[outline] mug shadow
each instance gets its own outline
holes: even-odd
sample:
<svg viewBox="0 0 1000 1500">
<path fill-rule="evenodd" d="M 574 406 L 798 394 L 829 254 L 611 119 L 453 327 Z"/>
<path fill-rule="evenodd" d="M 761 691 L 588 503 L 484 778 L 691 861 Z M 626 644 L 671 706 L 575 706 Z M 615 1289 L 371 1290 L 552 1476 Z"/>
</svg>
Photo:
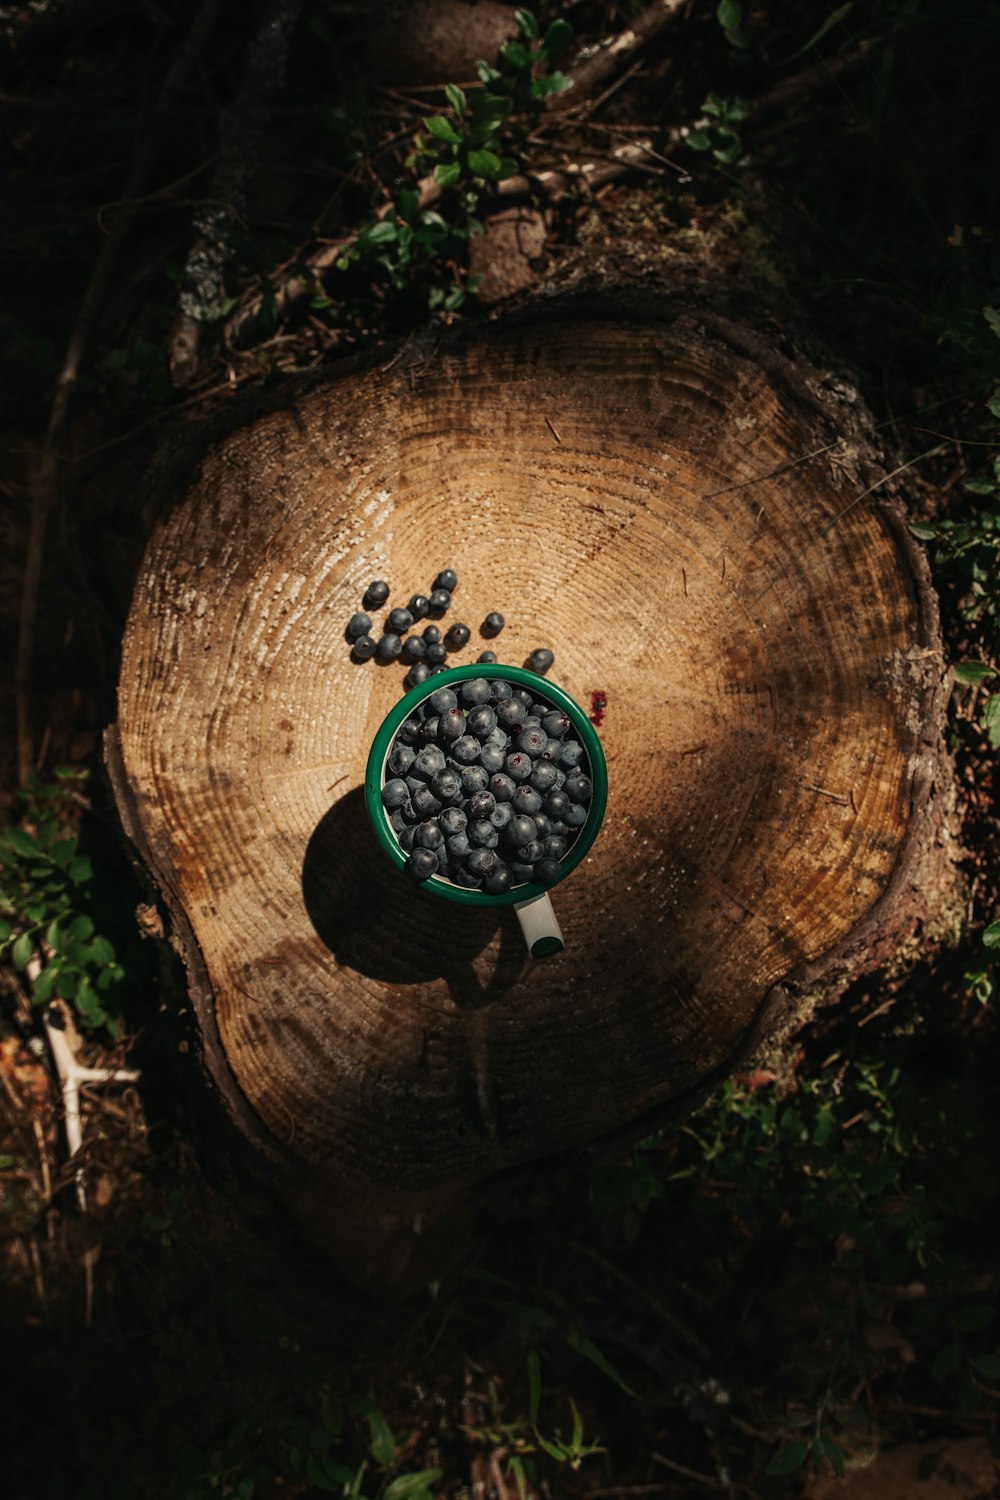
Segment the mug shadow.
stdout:
<svg viewBox="0 0 1000 1500">
<path fill-rule="evenodd" d="M 371 829 L 363 788 L 355 788 L 339 799 L 320 820 L 310 838 L 303 861 L 302 888 L 305 907 L 313 928 L 339 964 L 386 983 L 412 985 L 443 978 L 457 1007 L 475 1009 L 504 997 L 518 980 L 528 959 L 517 918 L 511 907 L 476 908 L 460 905 L 435 896 L 413 883 L 390 863 Z M 499 946 L 485 984 L 473 961 L 491 944 L 499 930 Z"/>
</svg>

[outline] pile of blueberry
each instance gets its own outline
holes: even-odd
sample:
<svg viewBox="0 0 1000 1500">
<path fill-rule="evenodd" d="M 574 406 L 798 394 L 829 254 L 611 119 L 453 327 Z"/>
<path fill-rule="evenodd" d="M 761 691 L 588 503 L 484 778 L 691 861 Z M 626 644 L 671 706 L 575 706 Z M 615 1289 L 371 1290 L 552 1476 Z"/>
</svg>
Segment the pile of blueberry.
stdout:
<svg viewBox="0 0 1000 1500">
<path fill-rule="evenodd" d="M 593 791 L 589 765 L 582 745 L 572 736 L 572 720 L 552 703 L 506 681 L 474 677 L 430 693 L 400 726 L 387 758 L 381 798 L 406 859 L 406 873 L 419 882 L 437 874 L 467 888 L 498 896 L 525 882 L 551 886 L 561 875 L 561 862 L 587 820 Z"/>
<path fill-rule="evenodd" d="M 459 578 L 453 569 L 447 568 L 438 573 L 429 595 L 413 594 L 406 607 L 395 607 L 386 615 L 384 632 L 376 639 L 370 614 L 363 611 L 355 613 L 348 622 L 346 633 L 351 643 L 353 660 L 364 663 L 374 657 L 386 663 L 401 659 L 410 667 L 404 682 L 408 688 L 419 685 L 429 677 L 445 670 L 449 652 L 462 649 L 470 640 L 471 630 L 467 624 L 455 622 L 444 631 L 434 623 L 426 625 L 420 634 L 407 634 L 418 622 L 430 616 L 440 618 L 449 610 Z M 375 580 L 369 584 L 362 602 L 366 609 L 380 608 L 388 599 L 390 590 L 385 580 Z M 529 655 L 528 664 L 536 673 L 544 674 L 554 662 L 553 653 L 546 648 L 538 648 Z M 504 615 L 491 610 L 482 621 L 481 633 L 491 639 L 499 634 L 505 626 Z M 478 662 L 488 664 L 497 662 L 497 654 L 486 648 L 478 657 Z"/>
</svg>

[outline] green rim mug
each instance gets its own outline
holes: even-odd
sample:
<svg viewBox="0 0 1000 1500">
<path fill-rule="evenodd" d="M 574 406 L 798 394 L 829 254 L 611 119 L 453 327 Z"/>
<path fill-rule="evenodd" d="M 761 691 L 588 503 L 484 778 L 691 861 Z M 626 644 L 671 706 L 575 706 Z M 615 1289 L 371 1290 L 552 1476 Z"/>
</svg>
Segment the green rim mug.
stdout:
<svg viewBox="0 0 1000 1500">
<path fill-rule="evenodd" d="M 588 817 L 561 863 L 562 872 L 553 886 L 545 887 L 532 883 L 521 884 L 503 895 L 494 895 L 456 885 L 437 874 L 422 883 L 422 888 L 439 897 L 462 905 L 480 907 L 513 905 L 532 957 L 541 957 L 561 951 L 565 947 L 548 893 L 572 872 L 590 849 L 603 821 L 607 798 L 607 767 L 600 740 L 583 709 L 564 689 L 527 669 L 495 663 L 478 663 L 445 670 L 408 691 L 386 716 L 374 738 L 366 770 L 365 791 L 367 809 L 375 834 L 386 854 L 402 873 L 407 857 L 398 842 L 381 799 L 386 763 L 397 733 L 405 719 L 434 692 L 471 678 L 502 679 L 529 690 L 567 714 L 589 760 L 593 789 Z"/>
</svg>

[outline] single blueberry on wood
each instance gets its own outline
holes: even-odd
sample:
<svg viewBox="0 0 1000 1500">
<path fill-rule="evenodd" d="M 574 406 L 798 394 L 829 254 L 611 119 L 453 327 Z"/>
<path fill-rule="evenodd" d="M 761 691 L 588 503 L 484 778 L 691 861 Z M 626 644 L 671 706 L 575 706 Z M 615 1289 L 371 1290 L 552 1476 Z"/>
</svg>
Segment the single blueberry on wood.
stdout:
<svg viewBox="0 0 1000 1500">
<path fill-rule="evenodd" d="M 446 634 L 445 641 L 450 649 L 459 650 L 467 644 L 471 634 L 470 628 L 465 623 L 455 622 L 450 627 Z"/>
<path fill-rule="evenodd" d="M 425 618 L 429 613 L 431 608 L 429 597 L 418 593 L 412 596 L 407 606 L 414 621 Z"/>
<path fill-rule="evenodd" d="M 426 681 L 430 673 L 429 669 L 424 662 L 417 661 L 412 664 L 404 680 L 411 688 L 419 685 Z"/>
<path fill-rule="evenodd" d="M 370 616 L 362 612 L 356 612 L 350 619 L 347 626 L 347 633 L 353 639 L 367 635 L 371 628 L 372 622 Z"/>
<path fill-rule="evenodd" d="M 477 663 L 484 664 L 491 664 L 496 663 L 498 659 L 495 652 L 488 650 L 484 650 L 477 658 Z"/>
<path fill-rule="evenodd" d="M 377 649 L 375 640 L 369 635 L 365 634 L 358 637 L 353 641 L 352 654 L 356 661 L 363 662 L 371 659 L 375 654 Z"/>
<path fill-rule="evenodd" d="M 398 607 L 389 612 L 386 622 L 391 633 L 402 635 L 414 624 L 413 616 L 409 610 L 403 607 Z"/>
<path fill-rule="evenodd" d="M 365 593 L 363 602 L 370 607 L 379 607 L 388 599 L 390 590 L 388 584 L 383 580 L 374 580 L 369 584 Z"/>
<path fill-rule="evenodd" d="M 496 611 L 491 611 L 486 616 L 483 622 L 482 629 L 483 633 L 489 636 L 494 636 L 498 634 L 503 630 L 505 623 L 505 617 L 500 613 Z"/>
<path fill-rule="evenodd" d="M 528 660 L 529 669 L 543 676 L 552 665 L 554 660 L 554 654 L 549 648 L 537 648 L 530 653 Z"/>
<path fill-rule="evenodd" d="M 434 581 L 434 585 L 435 589 L 447 590 L 450 594 L 457 587 L 458 581 L 457 573 L 452 568 L 447 568 L 440 571 Z"/>
<path fill-rule="evenodd" d="M 448 653 L 447 649 L 443 643 L 432 643 L 427 646 L 426 656 L 426 660 L 433 665 L 437 667 L 442 667 L 446 661 Z"/>
<path fill-rule="evenodd" d="M 403 659 L 412 662 L 422 661 L 426 657 L 427 643 L 418 636 L 409 636 L 403 644 L 402 651 Z"/>
<path fill-rule="evenodd" d="M 441 633 L 440 629 L 437 625 L 431 624 L 423 628 L 422 637 L 428 646 L 441 643 Z"/>
<path fill-rule="evenodd" d="M 429 597 L 430 606 L 432 611 L 438 614 L 442 614 L 446 612 L 450 606 L 451 600 L 451 596 L 449 591 L 441 588 L 436 588 Z"/>
<path fill-rule="evenodd" d="M 398 659 L 402 650 L 402 643 L 398 634 L 389 632 L 382 635 L 377 644 L 377 654 L 380 659 L 387 661 Z"/>
</svg>

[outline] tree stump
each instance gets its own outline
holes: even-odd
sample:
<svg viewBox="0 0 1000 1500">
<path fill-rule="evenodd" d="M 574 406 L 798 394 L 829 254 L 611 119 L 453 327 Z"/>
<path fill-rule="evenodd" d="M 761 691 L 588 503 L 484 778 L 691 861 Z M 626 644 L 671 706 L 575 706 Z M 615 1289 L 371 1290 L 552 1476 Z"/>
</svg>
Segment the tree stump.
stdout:
<svg viewBox="0 0 1000 1500">
<path fill-rule="evenodd" d="M 106 744 L 122 819 L 163 894 L 184 954 L 208 1070 L 241 1135 L 254 1145 L 308 1234 L 363 1271 L 403 1223 L 437 1212 L 492 1175 L 538 1156 L 650 1128 L 695 1103 L 820 986 L 886 959 L 928 908 L 943 861 L 937 830 L 948 776 L 939 741 L 946 683 L 927 572 L 887 485 L 856 394 L 799 354 L 772 323 L 716 313 L 699 293 L 626 300 L 555 299 L 493 326 L 463 327 L 335 372 L 214 439 L 159 513 L 138 579 L 123 647 L 118 721 Z M 476 627 L 490 608 L 506 613 L 499 658 L 518 665 L 537 644 L 554 647 L 552 677 L 585 706 L 605 702 L 600 731 L 610 771 L 607 820 L 588 858 L 553 895 L 567 944 L 562 956 L 531 962 L 510 909 L 468 912 L 403 881 L 367 826 L 362 787 L 372 736 L 402 690 L 403 665 L 353 664 L 343 631 L 371 579 L 384 576 L 401 604 L 448 565 L 461 575 L 452 615 Z M 451 664 L 474 660 L 484 643 L 475 635 Z"/>
</svg>

